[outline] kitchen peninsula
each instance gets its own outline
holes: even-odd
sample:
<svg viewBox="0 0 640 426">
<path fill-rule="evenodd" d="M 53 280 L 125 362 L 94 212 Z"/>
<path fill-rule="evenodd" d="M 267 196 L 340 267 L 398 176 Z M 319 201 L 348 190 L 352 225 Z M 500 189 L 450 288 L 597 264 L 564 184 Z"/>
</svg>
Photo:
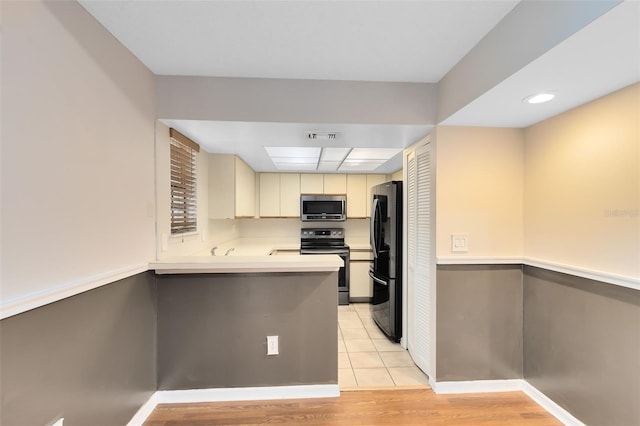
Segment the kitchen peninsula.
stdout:
<svg viewBox="0 0 640 426">
<path fill-rule="evenodd" d="M 295 255 L 270 255 L 270 250 L 258 255 L 203 256 L 179 257 L 151 262 L 150 269 L 155 271 L 158 295 L 157 304 L 158 390 L 169 390 L 319 385 L 323 392 L 338 394 L 337 375 L 337 272 L 343 261 L 336 255 L 303 256 Z M 267 336 L 278 336 L 278 355 L 267 355 Z"/>
</svg>

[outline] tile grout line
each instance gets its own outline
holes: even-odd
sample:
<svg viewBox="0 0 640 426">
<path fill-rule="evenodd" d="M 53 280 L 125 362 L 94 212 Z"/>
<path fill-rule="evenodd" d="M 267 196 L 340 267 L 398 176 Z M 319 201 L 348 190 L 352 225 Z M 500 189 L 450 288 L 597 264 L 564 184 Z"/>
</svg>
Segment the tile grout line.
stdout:
<svg viewBox="0 0 640 426">
<path fill-rule="evenodd" d="M 384 362 L 383 358 L 380 354 L 380 351 L 373 341 L 373 337 L 370 332 L 367 328 L 364 323 L 364 319 L 359 310 L 355 309 L 348 310 L 350 311 L 355 311 L 360 323 L 363 327 L 369 341 L 374 348 L 376 354 L 381 361 L 384 369 L 394 386 L 398 386 L 396 382 L 393 378 L 389 369 Z M 346 347 L 346 342 L 345 344 L 345 348 L 347 351 L 347 356 L 349 360 L 350 366 L 351 371 L 356 382 L 356 387 L 360 387 L 355 371 L 349 350 Z M 342 333 L 342 327 L 340 327 L 341 332 L 344 340 L 344 333 Z"/>
</svg>

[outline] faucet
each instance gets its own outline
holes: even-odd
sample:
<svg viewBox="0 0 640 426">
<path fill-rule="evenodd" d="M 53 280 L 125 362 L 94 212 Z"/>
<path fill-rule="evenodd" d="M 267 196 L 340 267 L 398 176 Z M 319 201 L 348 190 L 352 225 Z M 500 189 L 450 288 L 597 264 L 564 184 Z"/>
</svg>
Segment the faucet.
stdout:
<svg viewBox="0 0 640 426">
<path fill-rule="evenodd" d="M 232 248 L 228 249 L 225 253 L 225 256 L 228 256 L 230 252 L 234 251 L 234 248 Z"/>
<path fill-rule="evenodd" d="M 215 251 L 218 247 L 219 246 L 214 246 L 210 251 L 212 256 L 216 256 Z"/>
</svg>

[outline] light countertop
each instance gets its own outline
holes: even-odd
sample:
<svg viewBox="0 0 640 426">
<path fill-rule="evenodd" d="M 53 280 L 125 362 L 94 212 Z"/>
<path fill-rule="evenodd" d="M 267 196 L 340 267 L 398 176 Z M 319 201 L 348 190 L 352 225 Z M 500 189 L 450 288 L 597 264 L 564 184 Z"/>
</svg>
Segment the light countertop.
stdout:
<svg viewBox="0 0 640 426">
<path fill-rule="evenodd" d="M 324 255 L 304 256 L 294 253 L 276 254 L 276 252 L 300 250 L 300 238 L 264 238 L 239 238 L 219 244 L 216 250 L 216 256 L 212 256 L 209 250 L 198 252 L 188 256 L 178 256 L 150 262 L 149 269 L 154 270 L 159 274 L 194 273 L 247 273 L 270 272 L 306 272 L 337 271 L 344 263 L 338 255 Z M 368 238 L 354 238 L 346 241 L 352 250 L 370 250 Z"/>
<path fill-rule="evenodd" d="M 338 271 L 343 265 L 342 259 L 337 255 L 319 255 L 311 256 L 289 255 L 277 255 L 273 256 L 188 256 L 171 258 L 159 261 L 150 262 L 149 267 L 158 274 L 210 273 L 246 273 L 281 272 L 325 272 Z"/>
</svg>

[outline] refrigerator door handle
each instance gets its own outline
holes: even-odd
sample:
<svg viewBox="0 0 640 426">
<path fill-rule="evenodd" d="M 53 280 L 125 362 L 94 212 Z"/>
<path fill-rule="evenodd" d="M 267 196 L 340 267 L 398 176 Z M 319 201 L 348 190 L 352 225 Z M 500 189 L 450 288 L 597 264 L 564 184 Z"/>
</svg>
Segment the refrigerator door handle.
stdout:
<svg viewBox="0 0 640 426">
<path fill-rule="evenodd" d="M 374 276 L 373 271 L 370 270 L 369 273 L 369 275 L 373 280 L 375 282 L 385 286 L 388 286 L 388 283 L 385 281 L 381 280 L 378 278 Z"/>
<path fill-rule="evenodd" d="M 375 226 L 377 209 L 379 201 L 375 196 L 372 203 L 371 213 L 370 226 L 370 240 L 372 248 L 372 251 L 374 258 L 378 258 L 378 253 L 376 245 L 376 239 L 375 230 L 376 232 Z"/>
</svg>

